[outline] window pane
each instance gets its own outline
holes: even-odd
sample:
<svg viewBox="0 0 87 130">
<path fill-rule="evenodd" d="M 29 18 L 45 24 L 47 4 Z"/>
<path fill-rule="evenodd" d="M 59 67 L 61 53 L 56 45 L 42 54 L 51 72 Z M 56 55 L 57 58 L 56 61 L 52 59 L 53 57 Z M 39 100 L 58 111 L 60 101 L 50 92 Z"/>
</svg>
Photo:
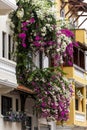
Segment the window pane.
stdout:
<svg viewBox="0 0 87 130">
<path fill-rule="evenodd" d="M 16 99 L 16 111 L 18 111 L 19 107 L 18 99 Z"/>
<path fill-rule="evenodd" d="M 28 116 L 27 115 L 26 119 L 22 124 L 22 130 L 32 130 L 32 118 Z"/>
<path fill-rule="evenodd" d="M 11 45 L 11 37 L 12 36 L 8 35 L 8 59 L 11 60 L 11 52 L 12 54 Z"/>
<path fill-rule="evenodd" d="M 78 99 L 75 99 L 75 109 L 78 110 Z"/>
<path fill-rule="evenodd" d="M 40 51 L 39 54 L 39 68 L 42 69 L 43 67 L 43 52 Z"/>
<path fill-rule="evenodd" d="M 74 64 L 79 65 L 78 61 L 79 55 L 78 57 L 79 53 L 78 55 L 78 50 L 75 46 L 74 49 L 73 57 L 74 59 Z"/>
<path fill-rule="evenodd" d="M 1 98 L 2 106 L 1 104 L 2 109 L 1 107 L 1 113 L 4 115 L 6 115 L 6 112 L 11 111 L 12 107 L 12 98 L 4 96 L 2 96 Z"/>
<path fill-rule="evenodd" d="M 85 69 L 84 58 L 84 52 L 80 50 L 79 54 L 80 66 L 81 68 Z"/>
<path fill-rule="evenodd" d="M 6 45 L 6 33 L 4 32 L 2 32 L 2 57 L 6 57 L 5 53 Z"/>
</svg>

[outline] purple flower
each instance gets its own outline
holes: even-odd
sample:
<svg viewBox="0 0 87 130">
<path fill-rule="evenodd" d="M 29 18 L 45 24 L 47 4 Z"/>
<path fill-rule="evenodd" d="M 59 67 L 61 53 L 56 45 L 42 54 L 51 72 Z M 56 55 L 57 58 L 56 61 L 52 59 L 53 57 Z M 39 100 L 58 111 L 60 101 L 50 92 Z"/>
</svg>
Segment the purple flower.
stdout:
<svg viewBox="0 0 87 130">
<path fill-rule="evenodd" d="M 33 43 L 36 47 L 40 47 L 42 45 L 37 41 L 33 42 Z"/>
<path fill-rule="evenodd" d="M 71 31 L 67 29 L 63 29 L 59 31 L 62 31 L 60 32 L 66 35 L 68 37 L 72 37 L 73 38 L 74 37 L 74 33 Z"/>
<path fill-rule="evenodd" d="M 26 27 L 28 24 L 28 22 L 23 22 L 22 25 L 22 27 Z"/>
<path fill-rule="evenodd" d="M 49 45 L 53 45 L 55 43 L 53 41 L 49 41 L 48 44 Z"/>
<path fill-rule="evenodd" d="M 24 39 L 26 38 L 26 34 L 24 33 L 20 33 L 18 36 L 19 38 Z"/>
<path fill-rule="evenodd" d="M 25 49 L 26 48 L 26 44 L 24 43 L 22 43 L 22 45 Z"/>
<path fill-rule="evenodd" d="M 42 108 L 46 107 L 46 103 L 44 102 L 42 102 L 41 107 L 44 107 Z"/>
<path fill-rule="evenodd" d="M 22 28 L 23 31 L 26 31 L 29 30 L 25 27 Z"/>
<path fill-rule="evenodd" d="M 68 61 L 68 65 L 72 66 L 74 64 L 70 61 Z"/>
<path fill-rule="evenodd" d="M 35 38 L 36 41 L 38 41 L 42 38 L 41 37 L 37 35 Z"/>
<path fill-rule="evenodd" d="M 74 42 L 73 44 L 77 47 L 78 47 L 78 42 Z"/>
<path fill-rule="evenodd" d="M 29 21 L 31 24 L 35 22 L 35 19 L 32 17 Z"/>
<path fill-rule="evenodd" d="M 52 103 L 51 107 L 54 109 L 58 108 L 57 107 L 55 103 Z"/>
</svg>

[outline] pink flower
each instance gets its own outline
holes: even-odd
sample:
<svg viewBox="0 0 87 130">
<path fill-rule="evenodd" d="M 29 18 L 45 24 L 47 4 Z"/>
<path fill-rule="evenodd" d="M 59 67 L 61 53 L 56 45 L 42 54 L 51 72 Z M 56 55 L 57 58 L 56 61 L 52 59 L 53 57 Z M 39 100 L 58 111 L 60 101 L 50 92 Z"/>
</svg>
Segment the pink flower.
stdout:
<svg viewBox="0 0 87 130">
<path fill-rule="evenodd" d="M 25 49 L 26 48 L 26 44 L 24 43 L 22 43 L 22 45 Z"/>
<path fill-rule="evenodd" d="M 48 44 L 49 45 L 53 45 L 55 43 L 53 41 L 49 41 Z"/>
<path fill-rule="evenodd" d="M 67 29 L 63 29 L 59 31 L 62 31 L 60 32 L 66 35 L 68 37 L 72 37 L 73 38 L 74 37 L 74 33 L 71 31 Z"/>
<path fill-rule="evenodd" d="M 24 39 L 26 38 L 26 34 L 24 33 L 20 33 L 18 36 L 19 38 Z"/>
<path fill-rule="evenodd" d="M 33 43 L 36 47 L 40 47 L 42 45 L 37 41 L 33 42 Z"/>
<path fill-rule="evenodd" d="M 46 107 L 46 103 L 44 102 L 43 101 L 41 105 L 43 108 Z"/>
<path fill-rule="evenodd" d="M 68 61 L 68 64 L 71 66 L 74 64 L 70 61 Z"/>
<path fill-rule="evenodd" d="M 28 24 L 28 22 L 23 22 L 22 25 L 22 27 L 26 27 Z"/>
<path fill-rule="evenodd" d="M 42 38 L 41 37 L 37 35 L 35 38 L 36 41 L 38 41 Z"/>
<path fill-rule="evenodd" d="M 35 22 L 35 19 L 32 17 L 29 21 L 31 24 Z"/>
</svg>

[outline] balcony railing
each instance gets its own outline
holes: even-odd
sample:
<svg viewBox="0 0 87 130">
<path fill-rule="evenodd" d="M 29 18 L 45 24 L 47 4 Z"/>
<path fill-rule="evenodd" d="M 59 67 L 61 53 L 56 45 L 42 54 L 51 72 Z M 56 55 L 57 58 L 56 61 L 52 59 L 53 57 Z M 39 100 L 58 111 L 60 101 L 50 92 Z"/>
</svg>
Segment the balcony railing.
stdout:
<svg viewBox="0 0 87 130">
<path fill-rule="evenodd" d="M 8 61 L 10 60 L 4 58 L 0 58 L 0 92 L 3 87 L 3 89 L 7 88 L 5 89 L 9 88 L 13 89 L 11 88 L 16 88 L 17 86 L 16 75 L 15 66 L 16 68 L 16 63 L 12 61 Z"/>
<path fill-rule="evenodd" d="M 71 79 L 73 79 L 79 83 L 84 84 L 82 85 L 86 85 L 87 83 L 87 75 L 86 71 L 75 65 L 71 67 L 64 67 L 63 69 L 64 71 L 67 75 L 66 76 Z"/>
<path fill-rule="evenodd" d="M 82 122 L 86 122 L 86 118 L 85 113 L 77 112 L 75 112 L 75 120 L 78 121 Z"/>
</svg>

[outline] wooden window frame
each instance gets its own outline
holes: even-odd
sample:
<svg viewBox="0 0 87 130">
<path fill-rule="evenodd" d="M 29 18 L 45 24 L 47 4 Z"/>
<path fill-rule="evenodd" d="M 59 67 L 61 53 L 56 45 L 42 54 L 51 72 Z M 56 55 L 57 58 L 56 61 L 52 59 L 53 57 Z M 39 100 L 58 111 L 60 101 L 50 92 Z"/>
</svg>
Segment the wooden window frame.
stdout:
<svg viewBox="0 0 87 130">
<path fill-rule="evenodd" d="M 12 98 L 10 97 L 5 96 L 1 96 L 1 113 L 2 115 L 6 115 L 7 112 L 11 111 L 12 107 Z"/>
</svg>

